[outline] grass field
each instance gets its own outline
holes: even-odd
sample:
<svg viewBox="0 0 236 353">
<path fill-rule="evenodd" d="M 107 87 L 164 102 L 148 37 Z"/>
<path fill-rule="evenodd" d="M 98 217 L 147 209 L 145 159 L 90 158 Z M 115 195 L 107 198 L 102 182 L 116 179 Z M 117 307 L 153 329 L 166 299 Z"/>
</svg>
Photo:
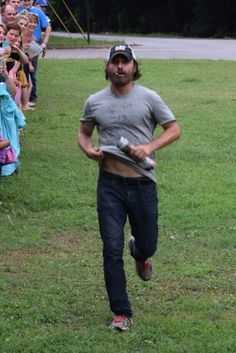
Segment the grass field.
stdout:
<svg viewBox="0 0 236 353">
<path fill-rule="evenodd" d="M 116 43 L 116 42 L 103 41 L 99 41 L 92 39 L 90 39 L 89 44 L 87 40 L 87 35 L 84 35 L 83 38 L 77 38 L 72 34 L 68 36 L 70 37 L 62 37 L 54 35 L 50 36 L 50 40 L 47 47 L 52 48 L 54 47 L 59 48 L 64 48 L 71 47 L 75 48 L 78 47 L 78 48 L 83 47 L 92 47 L 103 46 L 108 47 Z"/>
<path fill-rule="evenodd" d="M 27 112 L 27 126 L 21 138 L 21 169 L 19 174 L 0 180 L 0 353 L 231 353 L 236 352 L 235 335 L 235 280 L 236 188 L 235 164 L 236 158 L 236 109 L 235 62 L 178 60 L 142 60 L 141 65 L 143 76 L 138 82 L 157 91 L 175 113 L 182 130 L 182 137 L 178 142 L 159 152 L 157 167 L 160 215 L 160 237 L 158 253 L 153 257 L 154 279 L 146 284 L 135 276 L 134 264 L 126 246 L 124 258 L 129 292 L 134 312 L 134 324 L 129 332 L 122 334 L 108 330 L 107 325 L 112 317 L 109 309 L 103 281 L 101 247 L 98 231 L 95 195 L 97 172 L 97 163 L 87 159 L 76 145 L 76 133 L 84 102 L 88 95 L 104 87 L 103 60 L 52 60 L 42 59 L 38 73 L 39 101 L 36 112 Z"/>
</svg>

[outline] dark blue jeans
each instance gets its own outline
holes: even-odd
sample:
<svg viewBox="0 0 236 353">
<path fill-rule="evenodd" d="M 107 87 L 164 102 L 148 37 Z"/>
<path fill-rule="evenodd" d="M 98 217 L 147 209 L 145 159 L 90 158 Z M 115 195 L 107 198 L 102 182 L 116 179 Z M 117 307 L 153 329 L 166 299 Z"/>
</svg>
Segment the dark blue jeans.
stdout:
<svg viewBox="0 0 236 353">
<path fill-rule="evenodd" d="M 124 234 L 124 227 L 128 216 L 128 218 L 131 228 L 131 232 L 135 239 L 135 248 L 132 256 L 139 261 L 143 261 L 152 256 L 155 252 L 157 248 L 158 229 L 157 225 L 158 211 L 158 203 L 156 183 L 146 177 L 131 178 L 127 178 L 101 171 L 99 176 L 97 190 L 97 206 L 100 232 L 103 243 L 104 272 L 105 282 L 111 309 L 115 315 L 123 314 L 129 317 L 133 316 L 128 296 L 126 286 L 126 279 L 123 264 Z"/>
<path fill-rule="evenodd" d="M 37 84 L 36 77 L 38 65 L 38 57 L 37 57 L 32 60 L 32 64 L 34 68 L 34 70 L 33 72 L 29 71 L 29 66 L 27 65 L 24 66 L 24 70 L 28 79 L 29 75 L 30 76 L 32 83 L 32 89 L 30 95 L 30 102 L 36 102 L 37 100 Z"/>
</svg>

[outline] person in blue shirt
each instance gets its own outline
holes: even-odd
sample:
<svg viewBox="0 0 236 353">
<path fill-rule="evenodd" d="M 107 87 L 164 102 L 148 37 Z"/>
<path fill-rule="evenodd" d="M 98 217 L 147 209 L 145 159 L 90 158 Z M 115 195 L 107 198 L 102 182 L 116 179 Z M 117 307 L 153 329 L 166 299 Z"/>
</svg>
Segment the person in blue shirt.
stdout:
<svg viewBox="0 0 236 353">
<path fill-rule="evenodd" d="M 33 6 L 33 4 L 34 0 L 22 0 L 22 5 L 18 8 L 17 13 L 19 13 L 25 10 L 26 10 L 30 13 L 32 13 L 37 14 L 38 18 L 38 24 L 33 34 L 35 35 L 36 39 L 36 40 L 41 46 L 45 51 L 52 29 L 44 12 L 40 9 Z M 33 68 L 34 66 L 34 71 L 29 73 L 31 78 L 32 84 L 32 88 L 30 98 L 30 104 L 31 106 L 35 106 L 37 101 L 37 92 L 36 79 L 36 75 L 38 64 L 38 57 L 37 57 L 32 60 Z M 42 32 L 44 33 L 43 38 L 42 37 Z"/>
<path fill-rule="evenodd" d="M 48 5 L 47 0 L 36 0 L 34 4 L 35 7 L 41 9 L 46 15 L 49 22 L 49 23 L 51 22 L 49 17 L 48 17 L 46 13 Z"/>
<path fill-rule="evenodd" d="M 5 62 L 0 69 L 0 75 L 4 79 L 0 83 L 0 133 L 1 137 L 0 140 L 8 141 L 14 152 L 16 158 L 16 162 L 11 163 L 7 165 L 1 165 L 1 176 L 7 176 L 11 175 L 18 170 L 20 164 L 19 160 L 20 150 L 21 148 L 20 143 L 20 139 L 19 130 L 26 125 L 25 119 L 21 111 L 17 106 L 12 96 L 12 80 L 9 78 Z M 6 147 L 5 142 L 0 143 L 0 148 Z"/>
<path fill-rule="evenodd" d="M 14 7 L 14 8 L 16 12 L 21 4 L 21 0 L 6 0 L 6 5 L 10 5 Z"/>
</svg>

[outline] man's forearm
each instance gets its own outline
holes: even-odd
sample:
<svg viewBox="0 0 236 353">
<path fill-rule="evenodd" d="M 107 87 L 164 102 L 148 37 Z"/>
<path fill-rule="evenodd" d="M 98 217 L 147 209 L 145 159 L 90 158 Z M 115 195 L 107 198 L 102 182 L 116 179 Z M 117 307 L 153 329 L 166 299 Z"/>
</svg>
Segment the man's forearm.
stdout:
<svg viewBox="0 0 236 353">
<path fill-rule="evenodd" d="M 153 140 L 150 144 L 151 153 L 162 148 L 170 144 L 176 140 L 180 137 L 180 129 L 177 123 L 172 123 L 166 128 L 164 128 L 164 130 L 160 135 L 160 136 Z"/>
<path fill-rule="evenodd" d="M 86 153 L 92 148 L 92 140 L 91 136 L 88 136 L 80 132 L 78 133 L 78 137 L 77 139 L 79 147 Z"/>
</svg>

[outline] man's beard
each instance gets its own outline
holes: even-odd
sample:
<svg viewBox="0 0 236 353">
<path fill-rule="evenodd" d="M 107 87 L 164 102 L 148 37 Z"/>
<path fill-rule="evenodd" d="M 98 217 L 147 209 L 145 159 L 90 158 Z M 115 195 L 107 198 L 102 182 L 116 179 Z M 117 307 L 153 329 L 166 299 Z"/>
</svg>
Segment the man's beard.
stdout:
<svg viewBox="0 0 236 353">
<path fill-rule="evenodd" d="M 115 86 L 120 87 L 124 86 L 133 81 L 134 72 L 130 73 L 118 72 L 116 70 L 115 72 L 111 70 L 107 70 L 107 76 L 108 78 Z"/>
</svg>

